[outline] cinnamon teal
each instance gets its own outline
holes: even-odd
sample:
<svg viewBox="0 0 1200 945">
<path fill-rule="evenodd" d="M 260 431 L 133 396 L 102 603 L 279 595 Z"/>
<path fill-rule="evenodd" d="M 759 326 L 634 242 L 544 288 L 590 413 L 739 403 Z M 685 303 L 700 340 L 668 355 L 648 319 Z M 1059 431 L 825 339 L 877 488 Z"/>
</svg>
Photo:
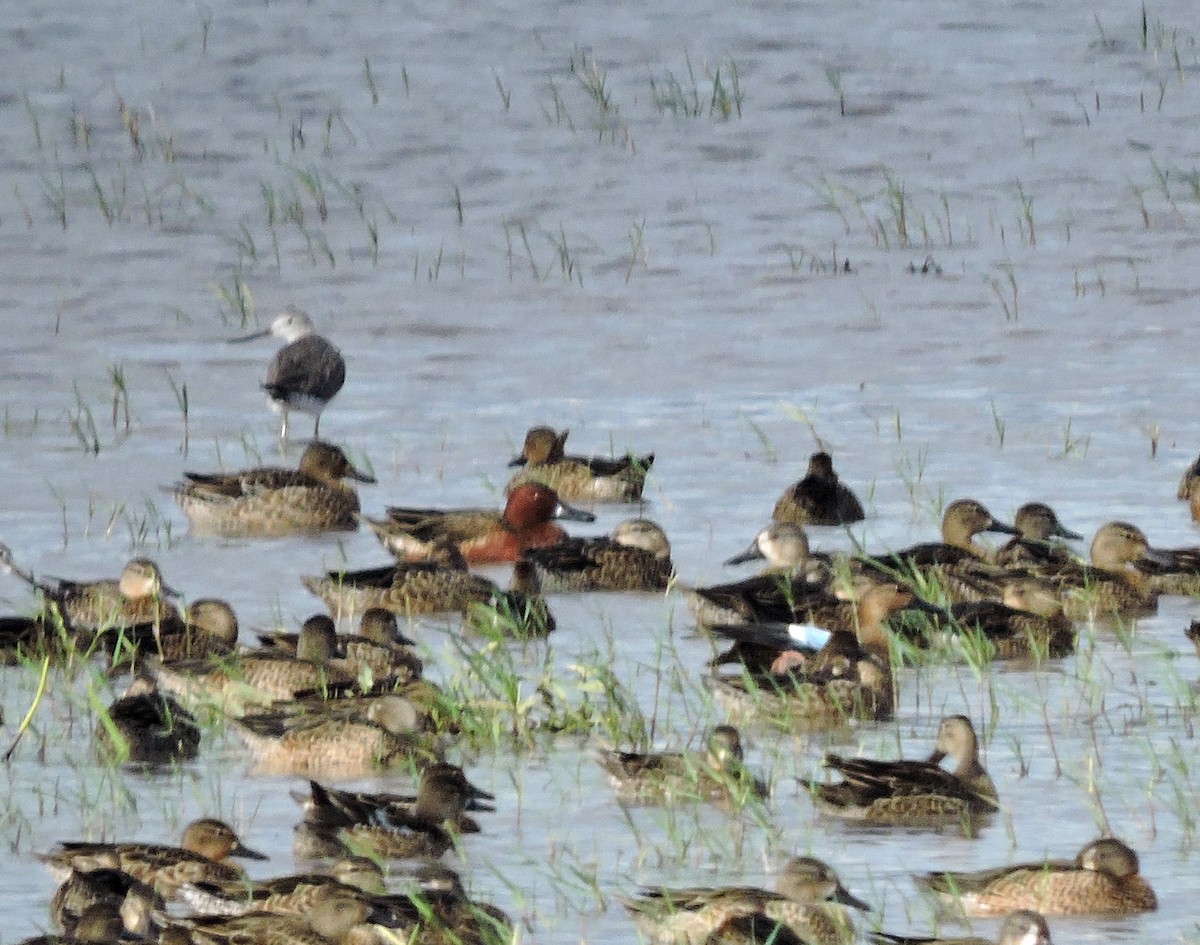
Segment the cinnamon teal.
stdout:
<svg viewBox="0 0 1200 945">
<path fill-rule="evenodd" d="M 832 784 L 812 784 L 814 803 L 823 813 L 839 818 L 888 825 L 938 828 L 949 825 L 971 826 L 972 819 L 996 812 L 998 803 L 995 786 L 979 760 L 977 738 L 970 720 L 964 716 L 949 716 L 940 722 L 934 753 L 925 761 L 887 761 L 826 755 L 825 766 L 842 774 L 844 781 Z M 952 772 L 942 768 L 939 762 L 948 756 L 957 764 Z"/>
<path fill-rule="evenodd" d="M 538 587 L 545 592 L 586 591 L 647 591 L 666 590 L 674 574 L 669 543 L 661 527 L 648 519 L 636 518 L 618 523 L 610 537 L 572 538 L 551 547 L 526 550 L 522 555 L 533 567 Z"/>
<path fill-rule="evenodd" d="M 345 362 L 338 348 L 316 332 L 309 314 L 289 306 L 275 318 L 267 329 L 233 339 L 237 343 L 273 336 L 283 339 L 285 343 L 270 360 L 262 387 L 267 392 L 272 408 L 282 416 L 280 437 L 285 440 L 288 435 L 288 413 L 294 410 L 314 416 L 314 438 L 319 438 L 319 422 L 322 411 L 343 386 L 345 379 Z"/>
<path fill-rule="evenodd" d="M 597 756 L 600 764 L 609 775 L 619 796 L 625 799 L 639 801 L 693 799 L 712 800 L 721 799 L 744 800 L 751 797 L 766 797 L 766 785 L 749 772 L 744 765 L 744 751 L 738 730 L 731 725 L 719 725 L 707 735 L 705 753 L 655 752 L 648 753 L 601 750 Z"/>
<path fill-rule="evenodd" d="M 787 928 L 809 945 L 848 945 L 855 940 L 855 931 L 845 906 L 869 912 L 869 906 L 849 893 L 830 866 L 813 857 L 793 857 L 785 866 L 778 878 L 775 893 L 756 887 L 734 887 L 678 889 L 651 887 L 643 889 L 638 897 L 623 900 L 640 931 L 657 945 L 677 943 L 700 945 L 734 918 L 757 915 Z"/>
<path fill-rule="evenodd" d="M 1017 909 L 1031 909 L 1047 915 L 1126 915 L 1155 910 L 1158 903 L 1154 891 L 1140 874 L 1137 853 L 1117 838 L 1102 838 L 1086 845 L 1073 860 L 1054 860 L 1003 867 L 975 872 L 933 872 L 917 878 L 920 883 L 934 892 L 946 903 L 957 905 L 969 916 L 1002 915 Z"/>
<path fill-rule="evenodd" d="M 1049 927 L 1044 917 L 1039 912 L 1022 909 L 1010 913 L 1001 925 L 995 941 L 977 936 L 926 936 L 922 937 L 902 936 L 878 932 L 867 932 L 867 938 L 877 945 L 1052 945 Z"/>
<path fill-rule="evenodd" d="M 184 473 L 187 481 L 174 487 L 175 498 L 197 533 L 227 537 L 270 537 L 331 531 L 348 531 L 358 528 L 359 501 L 356 491 L 343 480 L 348 479 L 374 484 L 373 477 L 355 468 L 338 446 L 318 440 L 307 445 L 295 470 L 272 467 L 259 467 L 231 473 Z"/>
<path fill-rule="evenodd" d="M 384 520 L 363 519 L 388 550 L 401 559 L 420 560 L 428 557 L 435 545 L 449 544 L 457 548 L 467 563 L 474 564 L 512 562 L 526 549 L 555 545 L 567 539 L 567 533 L 552 521 L 556 519 L 592 522 L 595 515 L 564 504 L 551 487 L 535 483 L 527 483 L 514 488 L 509 495 L 503 512 L 479 508 L 449 510 L 395 507 L 388 508 Z"/>
<path fill-rule="evenodd" d="M 205 818 L 191 822 L 185 829 L 181 846 L 132 842 L 102 843 L 80 842 L 64 842 L 48 854 L 39 854 L 38 858 L 44 862 L 57 882 L 65 882 L 72 869 L 84 871 L 101 868 L 119 869 L 152 887 L 161 895 L 171 899 L 183 882 L 229 882 L 241 880 L 244 875 L 240 868 L 225 861 L 229 857 L 264 860 L 265 856 L 245 847 L 229 825 L 219 820 Z"/>
<path fill-rule="evenodd" d="M 552 487 L 565 501 L 596 502 L 633 502 L 641 499 L 646 476 L 654 461 L 654 454 L 639 456 L 632 454 L 617 458 L 591 457 L 565 455 L 564 449 L 569 430 L 558 433 L 549 427 L 534 427 L 527 432 L 522 451 L 508 465 L 526 467 L 513 476 L 504 489 L 507 495 L 520 485 L 530 482 L 539 482 Z"/>
<path fill-rule="evenodd" d="M 772 516 L 773 521 L 801 526 L 808 525 L 820 526 L 849 524 L 863 520 L 865 516 L 862 505 L 852 490 L 840 481 L 834 469 L 830 455 L 822 451 L 811 455 L 805 477 L 786 490 L 776 503 Z"/>
</svg>

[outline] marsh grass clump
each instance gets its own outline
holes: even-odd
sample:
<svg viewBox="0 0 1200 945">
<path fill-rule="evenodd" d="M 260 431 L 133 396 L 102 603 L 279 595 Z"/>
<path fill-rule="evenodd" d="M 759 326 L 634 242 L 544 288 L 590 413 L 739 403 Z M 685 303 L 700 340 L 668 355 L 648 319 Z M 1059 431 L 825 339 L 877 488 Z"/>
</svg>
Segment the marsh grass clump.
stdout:
<svg viewBox="0 0 1200 945">
<path fill-rule="evenodd" d="M 645 738 L 648 727 L 632 693 L 617 679 L 610 663 L 596 654 L 590 662 L 587 658 L 570 663 L 563 672 L 556 662 L 554 650 L 547 646 L 539 663 L 518 662 L 518 651 L 508 641 L 494 637 L 478 648 L 461 639 L 454 644 L 460 661 L 459 670 L 447 683 L 436 713 L 441 721 L 461 732 L 464 738 L 478 745 L 501 744 L 531 745 L 537 732 L 588 734 L 600 728 L 611 737 L 615 733 L 628 740 Z"/>
</svg>

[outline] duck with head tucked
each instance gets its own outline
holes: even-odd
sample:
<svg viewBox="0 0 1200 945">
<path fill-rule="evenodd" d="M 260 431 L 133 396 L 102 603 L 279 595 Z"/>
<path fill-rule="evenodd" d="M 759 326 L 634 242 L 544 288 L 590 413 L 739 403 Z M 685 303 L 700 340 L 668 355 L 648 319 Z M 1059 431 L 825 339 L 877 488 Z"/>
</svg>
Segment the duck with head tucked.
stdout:
<svg viewBox="0 0 1200 945">
<path fill-rule="evenodd" d="M 506 495 L 524 483 L 539 482 L 552 487 L 564 500 L 584 502 L 634 502 L 641 500 L 646 476 L 654 461 L 654 453 L 638 456 L 631 453 L 622 457 L 612 458 L 565 455 L 564 448 L 569 431 L 558 432 L 548 427 L 534 427 L 527 432 L 522 451 L 508 465 L 525 467 L 511 478 L 505 489 Z"/>
<path fill-rule="evenodd" d="M 1048 915 L 1129 915 L 1157 909 L 1157 899 L 1153 890 L 1139 872 L 1139 857 L 1128 845 L 1116 838 L 1109 837 L 1090 842 L 1071 860 L 1050 860 L 972 872 L 933 872 L 917 877 L 919 883 L 932 891 L 945 903 L 958 906 L 967 916 L 980 917 L 1002 915 L 1017 909 L 1029 909 Z"/>
<path fill-rule="evenodd" d="M 259 467 L 231 473 L 184 473 L 187 481 L 175 487 L 174 495 L 195 532 L 226 537 L 272 537 L 328 531 L 351 531 L 358 527 L 359 500 L 355 489 L 343 481 L 349 479 L 374 484 L 374 478 L 354 467 L 341 449 L 333 444 L 318 440 L 306 445 L 296 470 L 273 467 Z"/>
<path fill-rule="evenodd" d="M 827 754 L 824 765 L 842 774 L 843 780 L 833 784 L 812 785 L 814 801 L 819 810 L 834 817 L 897 826 L 940 828 L 949 825 L 970 825 L 974 818 L 993 813 L 998 809 L 997 793 L 993 782 L 979 760 L 978 740 L 968 717 L 958 715 L 945 718 L 940 722 L 934 753 L 925 761 L 886 761 Z M 948 756 L 957 763 L 953 772 L 942 768 L 940 762 Z"/>
<path fill-rule="evenodd" d="M 554 519 L 593 522 L 595 515 L 566 505 L 551 487 L 534 482 L 516 487 L 509 495 L 503 512 L 484 508 L 444 509 L 389 507 L 383 520 L 362 518 L 388 550 L 403 560 L 424 560 L 433 548 L 443 544 L 455 547 L 468 564 L 479 564 L 513 562 L 524 550 L 559 544 L 568 537 L 566 532 L 554 523 Z"/>
<path fill-rule="evenodd" d="M 194 718 L 173 698 L 159 693 L 152 679 L 139 675 L 133 681 L 126 692 L 110 705 L 96 727 L 96 740 L 102 754 L 115 760 L 150 765 L 160 765 L 196 758 L 202 733 Z"/>
<path fill-rule="evenodd" d="M 642 890 L 639 896 L 622 900 L 639 928 L 655 945 L 701 945 L 737 917 L 762 916 L 761 927 L 768 928 L 768 922 L 783 926 L 809 945 L 848 945 L 855 940 L 855 931 L 845 906 L 869 912 L 869 906 L 848 892 L 832 867 L 813 857 L 793 857 L 785 866 L 778 878 L 775 892 L 755 887 L 733 887 L 680 889 L 649 887 Z"/>
<path fill-rule="evenodd" d="M 841 482 L 834 470 L 831 457 L 826 451 L 811 454 L 806 475 L 783 493 L 775 505 L 772 517 L 776 522 L 805 526 L 845 525 L 863 520 L 865 516 L 862 505 L 851 489 Z"/>
<path fill-rule="evenodd" d="M 632 752 L 601 750 L 597 756 L 600 764 L 610 776 L 619 796 L 628 800 L 648 801 L 677 800 L 683 798 L 710 799 L 742 799 L 767 796 L 766 786 L 745 769 L 743 748 L 738 730 L 731 725 L 719 725 L 708 734 L 706 752 Z"/>
</svg>

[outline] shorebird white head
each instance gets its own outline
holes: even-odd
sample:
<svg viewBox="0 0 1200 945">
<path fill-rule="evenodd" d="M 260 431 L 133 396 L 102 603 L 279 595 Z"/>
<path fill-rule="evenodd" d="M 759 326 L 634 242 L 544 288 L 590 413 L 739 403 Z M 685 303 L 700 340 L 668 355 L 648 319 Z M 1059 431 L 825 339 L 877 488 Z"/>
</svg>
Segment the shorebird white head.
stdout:
<svg viewBox="0 0 1200 945">
<path fill-rule="evenodd" d="M 345 379 L 345 362 L 338 348 L 317 333 L 311 319 L 304 311 L 289 307 L 276 317 L 268 328 L 232 340 L 242 342 L 273 335 L 287 342 L 271 359 L 262 387 L 267 391 L 272 407 L 282 414 L 281 438 L 287 438 L 289 409 L 315 416 L 314 438 L 318 438 L 320 414 L 331 399 L 340 391 Z"/>
</svg>

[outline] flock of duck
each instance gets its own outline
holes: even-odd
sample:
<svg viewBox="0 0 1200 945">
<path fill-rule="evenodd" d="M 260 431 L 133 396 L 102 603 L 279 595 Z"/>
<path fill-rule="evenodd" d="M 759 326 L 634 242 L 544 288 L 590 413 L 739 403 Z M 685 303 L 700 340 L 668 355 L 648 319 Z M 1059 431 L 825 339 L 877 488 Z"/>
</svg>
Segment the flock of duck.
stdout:
<svg viewBox="0 0 1200 945">
<path fill-rule="evenodd" d="M 395 559 L 387 566 L 304 577 L 304 584 L 330 611 L 308 619 L 297 634 L 263 633 L 256 648 L 242 646 L 236 613 L 226 601 L 202 598 L 181 611 L 155 562 L 135 557 L 116 580 L 80 581 L 37 577 L 0 545 L 0 563 L 40 592 L 40 614 L 0 619 L 0 648 L 8 660 L 66 664 L 102 652 L 113 672 L 132 671 L 133 685 L 97 721 L 96 744 L 119 763 L 174 764 L 196 756 L 201 739 L 196 715 L 217 713 L 244 740 L 257 770 L 306 778 L 295 842 L 298 857 L 333 863 L 329 871 L 250 881 L 229 857 L 256 857 L 223 822 L 204 818 L 188 826 L 181 845 L 65 842 L 42 857 L 61 885 L 50 908 L 62 942 L 161 941 L 176 945 L 304 945 L 511 941 L 515 928 L 499 908 L 470 898 L 453 871 L 433 865 L 494 801 L 444 756 L 452 734 L 442 697 L 396 618 L 455 611 L 492 632 L 537 637 L 556 627 L 543 593 L 681 590 L 697 624 L 718 646 L 703 678 L 730 715 L 699 752 L 598 752 L 620 798 L 645 803 L 715 800 L 751 804 L 768 789 L 745 765 L 738 725 L 765 716 L 802 728 L 889 717 L 896 702 L 894 663 L 921 648 L 949 648 L 967 659 L 1020 659 L 1034 666 L 1073 652 L 1076 620 L 1092 616 L 1123 618 L 1151 612 L 1160 593 L 1181 593 L 1200 584 L 1200 549 L 1156 550 L 1130 522 L 1110 522 L 1097 531 L 1086 563 L 1061 542 L 1078 539 L 1044 503 L 1029 503 L 1006 525 L 974 499 L 959 499 L 945 509 L 940 540 L 895 552 L 831 557 L 812 551 L 804 528 L 858 522 L 864 509 L 823 451 L 812 456 L 806 476 L 780 496 L 770 525 L 730 564 L 766 560 L 759 576 L 716 586 L 685 587 L 677 581 L 663 528 L 641 516 L 621 523 L 609 537 L 572 538 L 555 522 L 595 518 L 567 503 L 639 502 L 655 455 L 598 458 L 566 454 L 566 433 L 536 426 L 527 435 L 503 510 L 392 507 L 379 519 L 363 516 L 353 482 L 373 482 L 334 445 L 314 439 L 296 467 L 186 475 L 172 493 L 197 534 L 253 538 L 369 527 Z M 821 860 L 798 856 L 783 867 L 775 892 L 752 887 L 650 888 L 622 900 L 640 928 L 655 942 L 762 942 L 843 945 L 856 937 L 847 909 L 868 910 Z M 959 714 L 942 719 L 932 755 L 920 761 L 826 756 L 836 780 L 809 784 L 814 804 L 826 816 L 913 829 L 978 828 L 1000 807 L 1000 791 L 982 765 L 973 722 Z M 1125 915 L 1157 908 L 1134 851 L 1116 837 L 1099 837 L 1068 859 L 918 877 L 918 883 L 968 916 L 1005 916 L 1000 945 L 1049 943 L 1045 914 Z M 265 388 L 279 410 L 300 410 L 319 416 L 346 376 L 340 355 L 301 313 L 288 309 L 269 329 L 289 343 L 273 358 Z M 394 766 L 420 773 L 415 794 L 374 794 L 336 789 L 325 781 L 369 776 Z M 402 892 L 385 891 L 380 861 L 416 859 Z M 474 564 L 512 562 L 513 584 L 506 589 L 469 570 Z M 1200 459 L 1179 488 L 1196 509 Z M 877 942 L 975 942 L 979 939 L 907 938 L 876 933 Z M 1013 536 L 994 552 L 975 541 L 985 531 Z M 357 633 L 338 633 L 334 620 L 357 621 Z"/>
</svg>

